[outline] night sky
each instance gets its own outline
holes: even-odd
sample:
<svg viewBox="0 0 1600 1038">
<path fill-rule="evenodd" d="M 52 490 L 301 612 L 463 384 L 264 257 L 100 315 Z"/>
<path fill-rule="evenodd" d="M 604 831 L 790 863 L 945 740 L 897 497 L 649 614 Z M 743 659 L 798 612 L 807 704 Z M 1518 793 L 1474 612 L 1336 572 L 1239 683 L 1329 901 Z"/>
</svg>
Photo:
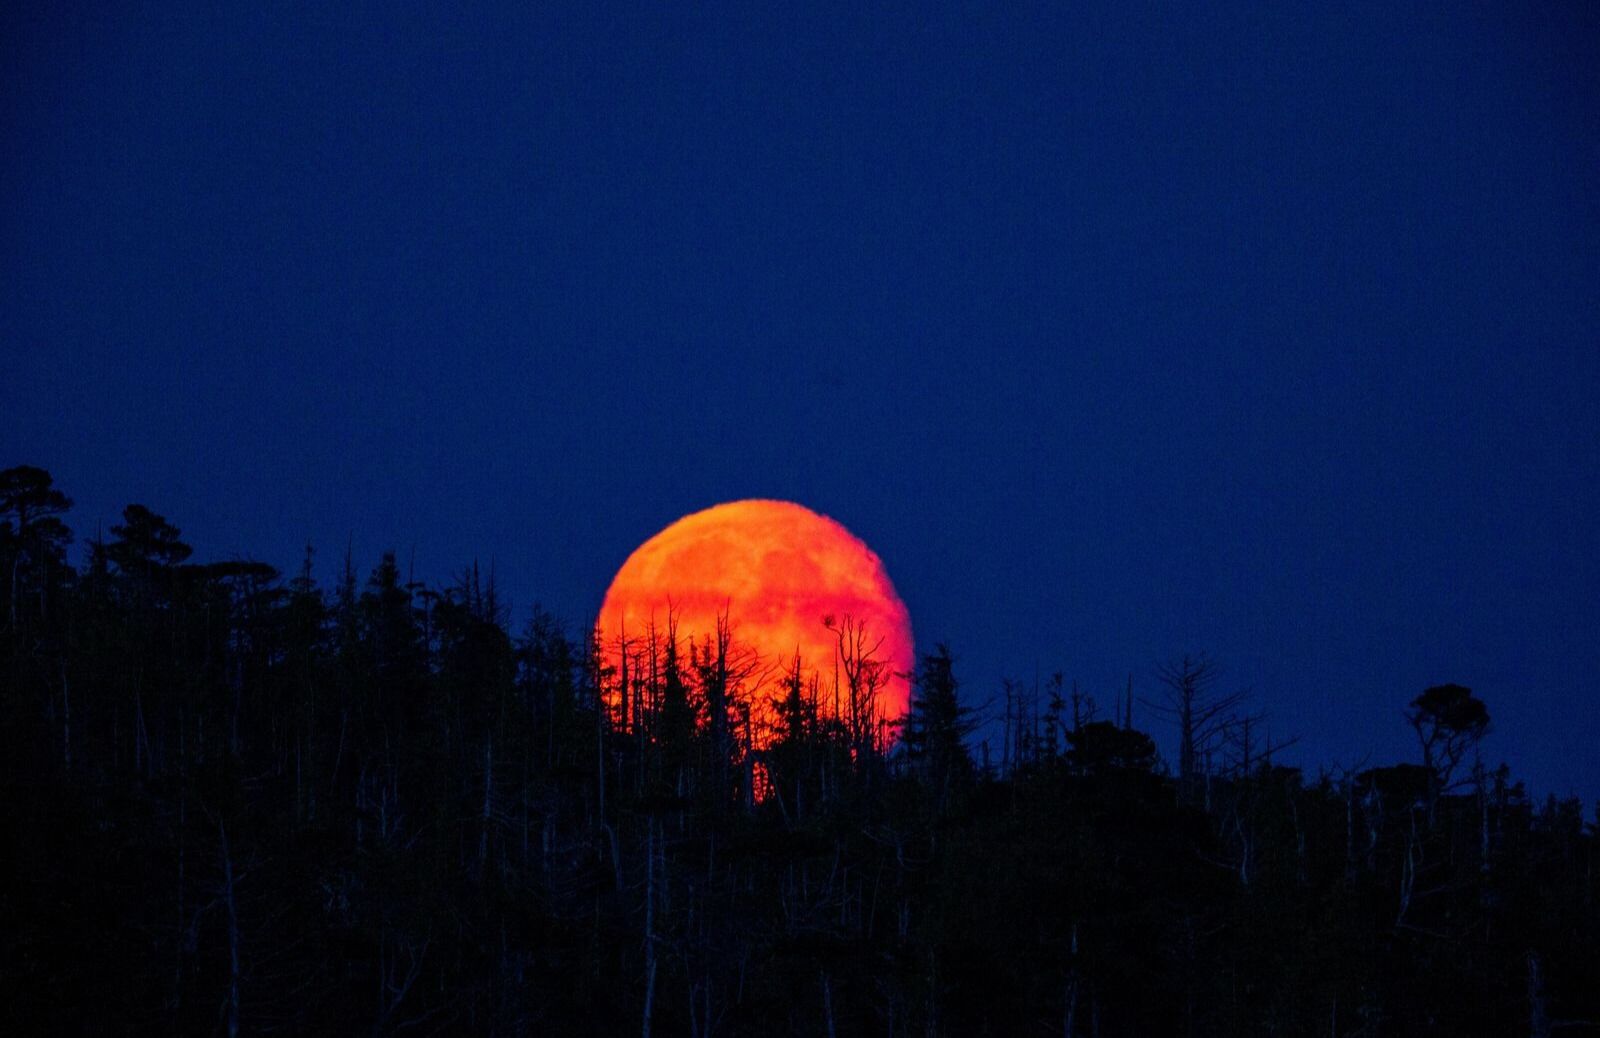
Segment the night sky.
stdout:
<svg viewBox="0 0 1600 1038">
<path fill-rule="evenodd" d="M 53 1 L 0 9 L 0 465 L 44 465 L 73 497 L 80 541 L 139 500 L 175 521 L 204 560 L 252 555 L 291 569 L 308 539 L 329 582 L 349 544 L 364 571 L 389 547 L 430 581 L 490 561 L 520 623 L 536 600 L 581 627 L 630 549 L 683 513 L 740 496 L 792 498 L 840 520 L 877 549 L 910 608 L 920 644 L 949 640 L 972 698 L 1059 669 L 1108 701 L 1130 671 L 1147 697 L 1160 660 L 1208 649 L 1310 767 L 1414 758 L 1401 710 L 1429 683 L 1471 685 L 1496 717 L 1487 749 L 1544 791 L 1600 796 L 1600 347 L 1600 8 L 1592 4 L 1442 4 L 1414 13 L 1383 2 L 1316 14 L 1294 3 L 1239 12 L 1006 4 L 866 13 L 808 5 L 515 5 L 490 13 L 394 5 L 240 5 L 231 14 L 164 1 L 117 12 Z"/>
</svg>

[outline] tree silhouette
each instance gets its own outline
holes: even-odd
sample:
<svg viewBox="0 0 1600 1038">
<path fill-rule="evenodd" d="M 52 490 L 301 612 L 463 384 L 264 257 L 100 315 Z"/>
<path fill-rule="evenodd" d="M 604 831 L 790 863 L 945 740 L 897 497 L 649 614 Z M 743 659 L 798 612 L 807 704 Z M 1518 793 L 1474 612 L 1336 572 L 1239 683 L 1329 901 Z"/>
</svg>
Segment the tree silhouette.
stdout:
<svg viewBox="0 0 1600 1038">
<path fill-rule="evenodd" d="M 19 600 L 30 579 L 38 595 L 38 613 L 42 616 L 46 610 L 46 594 L 53 573 L 63 567 L 65 549 L 71 540 L 71 533 L 61 518 L 72 506 L 72 500 L 53 485 L 53 479 L 45 470 L 30 466 L 20 466 L 0 471 L 0 559 L 9 578 L 8 619 L 10 628 L 15 631 L 20 617 Z"/>
<path fill-rule="evenodd" d="M 1422 760 L 1310 773 L 1288 767 L 1202 657 L 1169 666 L 1161 714 L 1175 722 L 1175 774 L 1131 717 L 1133 687 L 1099 695 L 1062 677 L 1010 689 L 1004 769 L 975 768 L 970 749 L 979 719 L 947 646 L 921 655 L 897 746 L 881 753 L 872 634 L 836 620 L 838 682 L 794 659 L 753 671 L 732 612 L 718 639 L 685 646 L 672 620 L 628 634 L 627 673 L 541 608 L 513 620 L 475 564 L 438 587 L 410 578 L 387 552 L 367 571 L 350 555 L 320 584 L 309 548 L 288 575 L 251 558 L 198 562 L 173 523 L 137 505 L 74 566 L 64 496 L 42 470 L 18 468 L 0 477 L 0 559 L 7 569 L 0 640 L 0 963 L 3 1033 L 528 1033 L 1004 1035 L 1563 1034 L 1600 1021 L 1600 817 L 1575 798 L 1535 797 L 1506 769 L 1483 761 L 1489 709 L 1464 686 L 1438 685 L 1411 699 L 1405 715 Z"/>
<path fill-rule="evenodd" d="M 1210 756 L 1219 746 L 1233 721 L 1234 712 L 1244 699 L 1243 692 L 1219 693 L 1215 688 L 1219 672 L 1216 663 L 1203 655 L 1183 656 L 1180 660 L 1162 665 L 1157 674 L 1165 689 L 1163 699 L 1151 705 L 1158 714 L 1175 723 L 1179 730 L 1178 782 L 1181 795 L 1189 799 L 1196 798 Z"/>
<path fill-rule="evenodd" d="M 941 643 L 930 653 L 922 654 L 919 659 L 913 695 L 903 729 L 906 756 L 915 771 L 923 775 L 942 803 L 946 803 L 952 792 L 970 783 L 974 769 L 966 742 L 977 725 L 970 709 L 960 702 L 957 693 L 958 683 L 954 673 L 954 659 L 946 645 Z"/>
<path fill-rule="evenodd" d="M 1085 771 L 1092 772 L 1114 769 L 1150 770 L 1156 765 L 1157 753 L 1154 741 L 1144 733 L 1121 727 L 1109 721 L 1091 721 L 1067 733 L 1067 740 L 1070 745 L 1068 757 L 1072 764 Z"/>
</svg>

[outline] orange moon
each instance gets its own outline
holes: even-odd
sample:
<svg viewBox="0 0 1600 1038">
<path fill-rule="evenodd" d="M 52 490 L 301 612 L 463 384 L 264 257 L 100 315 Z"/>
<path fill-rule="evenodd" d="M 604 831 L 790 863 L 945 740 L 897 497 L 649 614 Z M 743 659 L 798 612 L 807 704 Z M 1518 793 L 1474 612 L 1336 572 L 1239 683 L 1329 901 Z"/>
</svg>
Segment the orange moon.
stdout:
<svg viewBox="0 0 1600 1038">
<path fill-rule="evenodd" d="M 614 668 L 620 663 L 620 640 L 642 638 L 651 626 L 664 633 L 669 610 L 676 621 L 680 655 L 687 666 L 689 641 L 701 643 L 715 634 L 718 614 L 728 615 L 734 644 L 756 652 L 768 678 L 753 698 L 752 716 L 758 727 L 771 720 L 779 675 L 790 668 L 798 651 L 804 676 L 818 678 L 820 715 L 833 716 L 838 638 L 824 618 L 841 623 L 847 618 L 864 626 L 866 646 L 878 645 L 874 657 L 887 665 L 886 680 L 877 695 L 876 712 L 882 719 L 898 720 L 907 710 L 914 647 L 909 615 L 876 553 L 839 523 L 793 502 L 752 499 L 720 504 L 677 520 L 637 548 L 618 571 L 605 597 L 598 619 L 603 657 Z"/>
</svg>

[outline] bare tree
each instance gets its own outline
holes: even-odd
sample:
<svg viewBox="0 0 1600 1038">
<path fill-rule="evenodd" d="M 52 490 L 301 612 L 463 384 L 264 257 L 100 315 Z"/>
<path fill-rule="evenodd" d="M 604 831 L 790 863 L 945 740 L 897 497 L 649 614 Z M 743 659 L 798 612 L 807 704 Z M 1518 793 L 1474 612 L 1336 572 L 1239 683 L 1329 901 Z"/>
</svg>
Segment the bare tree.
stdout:
<svg viewBox="0 0 1600 1038">
<path fill-rule="evenodd" d="M 868 631 L 865 622 L 846 613 L 842 618 L 829 615 L 823 618 L 823 625 L 835 634 L 837 671 L 835 697 L 837 718 L 847 724 L 852 748 L 858 755 L 875 750 L 878 715 L 878 693 L 886 683 L 890 674 L 887 662 L 877 656 L 884 642 L 884 636 L 873 637 Z"/>
<path fill-rule="evenodd" d="M 753 736 L 749 722 L 750 705 L 766 678 L 761 657 L 754 649 L 735 640 L 733 624 L 726 608 L 717 615 L 714 635 L 708 635 L 700 650 L 692 652 L 707 713 L 713 753 L 713 766 L 719 805 L 731 789 L 730 765 L 748 760 Z M 743 742 L 736 746 L 735 737 L 742 734 Z"/>
<path fill-rule="evenodd" d="M 1185 655 L 1178 661 L 1165 664 L 1158 668 L 1157 675 L 1166 690 L 1160 701 L 1145 704 L 1176 724 L 1179 730 L 1179 792 L 1188 799 L 1193 797 L 1203 773 L 1206 759 L 1221 743 L 1234 717 L 1234 712 L 1246 697 L 1244 692 L 1220 693 L 1215 689 L 1220 669 L 1202 652 L 1196 656 Z"/>
</svg>

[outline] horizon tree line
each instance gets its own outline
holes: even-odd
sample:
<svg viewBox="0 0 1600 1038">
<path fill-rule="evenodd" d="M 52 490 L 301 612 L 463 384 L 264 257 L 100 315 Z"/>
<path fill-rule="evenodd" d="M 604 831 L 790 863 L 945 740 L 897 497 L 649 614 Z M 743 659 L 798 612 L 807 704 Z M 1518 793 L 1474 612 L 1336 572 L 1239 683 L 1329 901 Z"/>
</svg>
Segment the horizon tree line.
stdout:
<svg viewBox="0 0 1600 1038">
<path fill-rule="evenodd" d="M 1534 802 L 1506 768 L 1480 759 L 1489 710 L 1462 685 L 1435 685 L 1408 702 L 1418 761 L 1309 775 L 1277 763 L 1257 712 L 1220 686 L 1211 660 L 1192 655 L 1158 671 L 1166 693 L 1143 712 L 1173 717 L 1180 739 L 1175 773 L 1134 721 L 1132 680 L 1109 713 L 1057 674 L 1039 690 L 1006 685 L 999 754 L 976 737 L 980 720 L 945 644 L 918 656 L 907 715 L 884 718 L 873 634 L 838 616 L 839 677 L 830 687 L 800 660 L 764 660 L 739 642 L 731 617 L 697 639 L 679 639 L 671 617 L 607 655 L 604 631 L 573 636 L 540 607 L 515 628 L 493 581 L 469 566 L 443 588 L 409 580 L 388 552 L 363 580 L 348 553 L 330 587 L 318 584 L 309 547 L 292 577 L 256 560 L 196 564 L 176 525 L 136 504 L 72 566 L 69 499 L 40 468 L 0 471 L 4 760 L 7 931 L 0 963 L 14 993 L 0 1007 L 12 1033 L 94 1031 L 455 1033 L 914 1034 L 1557 1034 L 1593 1026 L 1600 1015 L 1595 821 L 1575 799 Z"/>
</svg>

